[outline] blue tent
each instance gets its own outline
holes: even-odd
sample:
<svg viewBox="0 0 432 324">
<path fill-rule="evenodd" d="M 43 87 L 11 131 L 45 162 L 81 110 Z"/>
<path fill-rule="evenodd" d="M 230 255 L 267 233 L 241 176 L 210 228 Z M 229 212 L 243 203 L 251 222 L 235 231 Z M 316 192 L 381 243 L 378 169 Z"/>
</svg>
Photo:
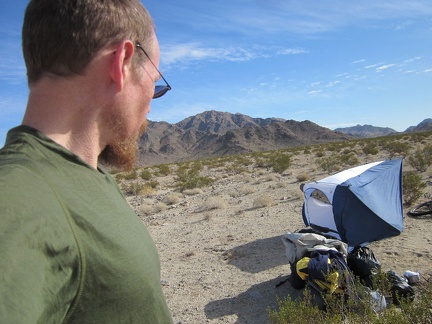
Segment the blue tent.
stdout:
<svg viewBox="0 0 432 324">
<path fill-rule="evenodd" d="M 402 158 L 371 163 L 343 171 L 334 175 L 312 183 L 305 184 L 303 188 L 304 195 L 303 218 L 305 224 L 324 234 L 329 235 L 347 243 L 351 247 L 362 245 L 386 238 L 399 235 L 403 229 L 402 184 Z"/>
</svg>

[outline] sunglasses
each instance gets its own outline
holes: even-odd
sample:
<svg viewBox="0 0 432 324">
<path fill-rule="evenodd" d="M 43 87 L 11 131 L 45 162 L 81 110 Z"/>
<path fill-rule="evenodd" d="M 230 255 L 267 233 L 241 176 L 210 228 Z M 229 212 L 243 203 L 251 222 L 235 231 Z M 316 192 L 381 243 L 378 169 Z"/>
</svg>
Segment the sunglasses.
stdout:
<svg viewBox="0 0 432 324">
<path fill-rule="evenodd" d="M 171 87 L 161 73 L 157 68 L 153 62 L 151 60 L 149 56 L 140 44 L 136 44 L 136 47 L 141 49 L 151 63 L 155 68 L 159 74 L 160 76 L 166 84 L 167 85 L 155 85 L 155 89 L 154 93 L 153 98 L 154 99 L 158 98 L 164 95 L 167 91 L 171 90 Z"/>
</svg>

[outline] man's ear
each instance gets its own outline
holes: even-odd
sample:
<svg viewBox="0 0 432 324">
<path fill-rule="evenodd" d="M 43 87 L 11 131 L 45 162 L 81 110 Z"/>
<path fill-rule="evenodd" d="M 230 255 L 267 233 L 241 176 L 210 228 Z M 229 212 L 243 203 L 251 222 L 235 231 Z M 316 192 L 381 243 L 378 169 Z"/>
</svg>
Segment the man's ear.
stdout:
<svg viewBox="0 0 432 324">
<path fill-rule="evenodd" d="M 131 72 L 133 55 L 135 50 L 134 42 L 127 40 L 123 41 L 117 45 L 114 55 L 114 59 L 112 60 L 111 65 L 110 73 L 112 80 L 116 85 L 116 90 L 119 91 L 123 90 L 124 81 L 129 73 Z"/>
</svg>

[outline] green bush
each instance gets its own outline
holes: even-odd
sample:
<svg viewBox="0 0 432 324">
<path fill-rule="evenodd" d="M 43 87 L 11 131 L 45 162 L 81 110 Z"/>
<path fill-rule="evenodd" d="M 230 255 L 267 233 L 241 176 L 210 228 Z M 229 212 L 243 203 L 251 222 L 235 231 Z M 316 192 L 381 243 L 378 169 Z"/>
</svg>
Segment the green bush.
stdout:
<svg viewBox="0 0 432 324">
<path fill-rule="evenodd" d="M 375 143 L 371 142 L 365 145 L 362 150 L 363 150 L 363 153 L 371 155 L 374 155 L 378 154 L 379 151 Z"/>
<path fill-rule="evenodd" d="M 432 165 L 432 145 L 427 145 L 422 149 L 417 149 L 413 154 L 408 157 L 408 163 L 415 169 L 420 172 L 424 172 L 426 171 L 428 167 Z"/>
<path fill-rule="evenodd" d="M 144 171 L 143 169 L 140 175 L 142 179 L 146 180 L 150 180 L 152 178 L 152 174 L 148 169 L 144 169 Z"/>
<path fill-rule="evenodd" d="M 328 156 L 330 157 L 324 157 L 317 160 L 317 164 L 325 171 L 328 172 L 332 172 L 340 170 L 339 160 L 338 158 L 333 156 Z"/>
<path fill-rule="evenodd" d="M 124 175 L 124 179 L 127 180 L 132 180 L 137 179 L 138 175 L 136 170 L 133 170 L 127 174 Z"/>
<path fill-rule="evenodd" d="M 427 185 L 422 179 L 420 175 L 413 171 L 404 171 L 403 174 L 403 191 L 404 203 L 409 206 L 416 202 L 423 194 L 423 190 Z"/>
<path fill-rule="evenodd" d="M 126 195 L 137 195 L 145 188 L 145 184 L 144 183 L 136 182 L 131 182 L 127 184 L 123 184 L 122 189 Z"/>
<path fill-rule="evenodd" d="M 304 297 L 298 300 L 294 301 L 289 296 L 282 300 L 278 299 L 278 310 L 268 310 L 269 319 L 271 323 L 278 324 L 286 324 L 290 323 L 297 324 L 309 323 L 316 324 L 330 323 L 371 324 L 390 324 L 401 323 L 405 324 L 424 323 L 432 323 L 432 280 L 426 280 L 418 284 L 416 290 L 416 299 L 412 302 L 403 299 L 398 307 L 392 304 L 388 305 L 388 307 L 378 312 L 373 309 L 372 299 L 363 297 L 355 302 L 347 301 L 343 306 L 341 299 L 334 296 L 323 296 L 327 307 L 326 311 L 319 310 L 313 303 L 310 291 L 305 289 Z M 383 294 L 388 297 L 388 291 Z M 359 296 L 364 296 L 361 291 Z"/>
<path fill-rule="evenodd" d="M 186 189 L 191 189 L 203 187 L 208 185 L 214 182 L 213 178 L 201 176 L 199 171 L 201 168 L 201 164 L 193 164 L 189 170 L 186 165 L 182 166 L 177 169 L 176 174 L 177 187 L 182 191 Z"/>
<path fill-rule="evenodd" d="M 281 174 L 291 166 L 291 158 L 289 155 L 282 153 L 277 153 L 271 161 L 271 167 L 273 168 L 274 172 L 280 173 Z"/>
<path fill-rule="evenodd" d="M 390 158 L 394 157 L 395 156 L 407 156 L 409 152 L 412 147 L 410 144 L 397 141 L 388 141 L 384 146 L 383 148 L 387 150 L 390 154 Z"/>
<path fill-rule="evenodd" d="M 170 174 L 171 172 L 169 165 L 165 164 L 160 165 L 156 166 L 157 170 L 157 172 L 159 175 L 163 175 L 166 176 Z"/>
<path fill-rule="evenodd" d="M 353 166 L 359 164 L 360 162 L 355 153 L 351 152 L 348 154 L 344 154 L 339 156 L 339 160 L 342 165 L 346 165 Z"/>
</svg>

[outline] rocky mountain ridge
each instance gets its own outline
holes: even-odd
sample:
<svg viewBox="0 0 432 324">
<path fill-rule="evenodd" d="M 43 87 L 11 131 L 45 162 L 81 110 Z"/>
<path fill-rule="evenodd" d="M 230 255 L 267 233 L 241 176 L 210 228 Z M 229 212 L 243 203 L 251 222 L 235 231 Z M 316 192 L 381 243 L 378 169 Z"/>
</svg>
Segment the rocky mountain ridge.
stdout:
<svg viewBox="0 0 432 324">
<path fill-rule="evenodd" d="M 362 126 L 357 127 L 356 132 L 350 133 L 345 129 L 330 130 L 307 120 L 303 121 L 286 120 L 279 118 L 254 118 L 239 113 L 235 114 L 211 110 L 187 118 L 175 124 L 164 122 L 149 121 L 146 133 L 140 138 L 137 166 L 146 166 L 158 164 L 179 162 L 221 156 L 279 149 L 345 140 L 360 136 Z M 378 135 L 374 135 L 373 126 L 368 126 L 368 131 L 362 131 L 369 136 L 382 136 L 390 134 L 382 131 Z M 396 133 L 396 131 L 389 129 L 384 129 L 388 132 Z"/>
</svg>

